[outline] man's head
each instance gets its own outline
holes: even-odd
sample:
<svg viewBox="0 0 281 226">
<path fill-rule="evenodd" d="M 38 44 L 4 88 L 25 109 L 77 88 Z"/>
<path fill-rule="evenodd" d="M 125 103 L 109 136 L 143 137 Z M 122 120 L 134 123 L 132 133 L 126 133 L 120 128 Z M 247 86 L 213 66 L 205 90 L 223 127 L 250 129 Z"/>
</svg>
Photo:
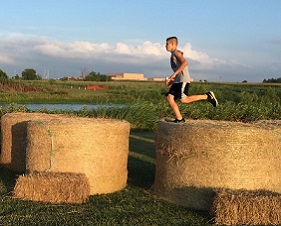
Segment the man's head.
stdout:
<svg viewBox="0 0 281 226">
<path fill-rule="evenodd" d="M 178 43 L 178 41 L 177 37 L 173 36 L 166 39 L 166 50 L 170 52 L 174 51 L 177 47 Z"/>
</svg>

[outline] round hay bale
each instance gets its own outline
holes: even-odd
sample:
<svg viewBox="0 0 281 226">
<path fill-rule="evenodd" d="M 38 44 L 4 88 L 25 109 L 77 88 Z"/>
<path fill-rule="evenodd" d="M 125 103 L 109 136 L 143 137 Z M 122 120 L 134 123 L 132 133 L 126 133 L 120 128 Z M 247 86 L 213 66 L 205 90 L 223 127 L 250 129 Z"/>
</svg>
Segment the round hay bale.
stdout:
<svg viewBox="0 0 281 226">
<path fill-rule="evenodd" d="M 161 121 L 158 126 L 156 137 L 156 167 L 155 182 L 153 189 L 155 193 L 182 205 L 192 208 L 202 210 L 209 210 L 211 207 L 214 193 L 212 188 L 244 189 L 248 190 L 263 189 L 274 192 L 281 192 L 281 121 L 265 121 L 248 124 L 236 122 L 215 121 L 205 120 L 191 120 L 186 123 L 178 124 Z"/>
<path fill-rule="evenodd" d="M 216 189 L 216 195 L 214 203 L 215 224 L 220 225 L 281 225 L 281 194 L 267 191 L 263 190 L 256 190 L 252 191 L 223 189 Z"/>
<path fill-rule="evenodd" d="M 38 120 L 42 121 L 46 118 L 51 118 L 55 116 L 51 114 L 37 113 L 23 113 L 17 112 L 19 113 L 7 113 L 1 117 L 1 148 L 0 163 L 4 165 L 7 168 L 14 171 L 25 172 L 26 146 L 26 130 L 27 122 L 31 120 Z M 69 115 L 64 117 L 70 117 Z"/>
<path fill-rule="evenodd" d="M 81 203 L 86 202 L 88 198 L 90 193 L 90 188 L 89 183 L 87 178 L 84 174 L 64 173 L 44 173 L 34 173 L 27 175 L 23 175 L 18 177 L 13 193 L 14 197 L 26 200 L 47 202 L 54 203 Z"/>
<path fill-rule="evenodd" d="M 129 147 L 129 139 L 130 125 L 128 122 L 111 119 L 81 118 L 77 117 L 70 120 L 62 117 L 57 117 L 56 119 L 46 120 L 42 122 L 31 121 L 27 123 L 27 142 L 26 165 L 27 171 L 32 172 L 36 171 L 84 173 L 88 178 L 90 185 L 90 194 L 102 194 L 118 191 L 124 188 L 127 183 L 127 166 Z"/>
</svg>

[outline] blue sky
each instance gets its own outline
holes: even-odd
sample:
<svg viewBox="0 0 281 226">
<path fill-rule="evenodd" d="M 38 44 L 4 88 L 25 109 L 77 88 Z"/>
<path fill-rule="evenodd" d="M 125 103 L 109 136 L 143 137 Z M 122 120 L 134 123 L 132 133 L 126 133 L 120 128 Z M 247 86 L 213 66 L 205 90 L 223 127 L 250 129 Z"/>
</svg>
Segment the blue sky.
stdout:
<svg viewBox="0 0 281 226">
<path fill-rule="evenodd" d="M 281 0 L 177 0 L 171 1 L 149 0 L 110 0 L 106 1 L 84 0 L 35 0 L 12 0 L 8 1 L 0 0 L 1 7 L 0 22 L 0 69 L 4 70 L 9 75 L 20 74 L 26 68 L 33 68 L 43 77 L 48 69 L 50 77 L 55 78 L 71 75 L 80 75 L 82 71 L 93 71 L 102 73 L 121 72 L 127 72 L 144 73 L 146 77 L 165 77 L 171 74 L 169 63 L 169 53 L 164 50 L 165 38 L 176 35 L 179 39 L 179 49 L 183 50 L 188 61 L 191 77 L 195 80 L 205 79 L 209 81 L 244 81 L 261 82 L 264 78 L 281 77 Z"/>
</svg>

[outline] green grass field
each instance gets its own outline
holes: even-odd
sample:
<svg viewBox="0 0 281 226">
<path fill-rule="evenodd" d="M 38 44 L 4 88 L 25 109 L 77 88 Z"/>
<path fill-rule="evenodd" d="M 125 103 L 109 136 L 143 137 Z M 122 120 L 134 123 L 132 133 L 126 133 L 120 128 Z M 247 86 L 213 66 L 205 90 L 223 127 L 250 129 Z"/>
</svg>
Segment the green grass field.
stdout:
<svg viewBox="0 0 281 226">
<path fill-rule="evenodd" d="M 78 81 L 38 80 L 40 81 L 12 81 L 8 84 L 0 84 L 0 103 L 71 103 L 92 103 L 107 102 L 111 103 L 118 102 L 125 103 L 123 102 L 131 103 L 137 101 L 149 101 L 156 103 L 164 98 L 169 88 L 165 86 L 163 82 L 127 81 L 94 82 Z M 257 84 L 239 83 L 200 83 L 196 82 L 191 84 L 190 89 L 190 95 L 195 94 L 202 94 L 212 89 L 221 103 L 229 102 L 229 101 L 237 103 L 264 102 L 280 102 L 281 95 L 280 84 L 256 83 Z M 109 90 L 84 90 L 89 85 L 107 85 Z"/>
<path fill-rule="evenodd" d="M 121 225 L 140 225 L 144 226 L 157 225 L 196 225 L 200 226 L 207 225 L 210 218 L 207 213 L 193 211 L 188 209 L 163 200 L 150 194 L 149 189 L 153 184 L 155 167 L 154 162 L 155 158 L 154 141 L 154 132 L 150 131 L 132 130 L 130 137 L 130 152 L 128 162 L 128 186 L 122 191 L 111 194 L 91 196 L 86 203 L 77 205 L 69 204 L 53 204 L 19 200 L 12 198 L 11 193 L 15 180 L 18 175 L 3 168 L 0 169 L 1 192 L 0 213 L 0 225 L 24 225 L 28 226 L 35 225 L 102 225 L 114 226 Z"/>
<path fill-rule="evenodd" d="M 174 117 L 173 113 L 165 100 L 165 95 L 169 88 L 164 85 L 163 82 L 150 82 L 124 81 L 98 82 L 72 81 L 70 82 L 47 80 L 41 81 L 20 81 L 18 85 L 3 86 L 0 95 L 0 103 L 59 103 L 106 104 L 122 104 L 126 106 L 122 109 L 114 108 L 109 109 L 105 108 L 96 110 L 84 109 L 80 112 L 70 112 L 58 110 L 49 113 L 72 113 L 81 116 L 114 118 L 128 120 L 131 124 L 132 128 L 155 130 L 158 122 L 161 118 L 170 117 Z M 219 83 L 192 83 L 190 86 L 190 95 L 204 93 L 210 90 L 214 91 L 219 102 L 219 107 L 214 109 L 209 103 L 202 101 L 186 105 L 178 103 L 184 118 L 236 121 L 246 122 L 258 120 L 281 120 L 281 92 L 280 85 L 275 84 Z M 96 91 L 90 90 L 85 90 L 86 85 L 108 85 L 109 89 Z M 7 109 L 0 108 L 0 115 L 13 111 L 26 111 L 26 109 L 17 109 L 16 105 L 13 104 Z M 48 112 L 45 108 L 44 112 Z"/>
</svg>

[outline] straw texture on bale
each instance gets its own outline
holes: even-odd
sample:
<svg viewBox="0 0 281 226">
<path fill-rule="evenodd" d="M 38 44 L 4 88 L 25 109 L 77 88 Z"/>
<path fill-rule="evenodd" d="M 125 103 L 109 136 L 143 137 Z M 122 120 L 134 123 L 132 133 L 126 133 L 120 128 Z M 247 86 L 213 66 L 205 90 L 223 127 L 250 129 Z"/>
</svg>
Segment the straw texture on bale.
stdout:
<svg viewBox="0 0 281 226">
<path fill-rule="evenodd" d="M 55 115 L 50 114 L 38 113 L 7 113 L 1 117 L 1 148 L 0 163 L 4 165 L 7 168 L 14 171 L 24 172 L 25 170 L 26 147 L 27 143 L 26 136 L 26 130 L 27 122 L 31 120 L 39 120 L 41 121 L 47 118 L 51 118 Z M 66 115 L 63 117 L 71 117 Z"/>
<path fill-rule="evenodd" d="M 233 190 L 217 189 L 214 204 L 215 223 L 221 225 L 281 225 L 281 194 L 277 193 L 270 192 L 263 190 L 248 191 L 244 190 Z"/>
<path fill-rule="evenodd" d="M 14 197 L 26 200 L 47 202 L 52 203 L 81 203 L 86 202 L 90 194 L 90 188 L 89 183 L 87 178 L 84 174 L 64 173 L 32 173 L 32 174 L 20 176 L 17 180 L 13 193 Z"/>
<path fill-rule="evenodd" d="M 156 167 L 155 182 L 152 189 L 155 193 L 179 204 L 192 208 L 202 210 L 207 210 L 211 207 L 214 194 L 213 189 L 218 188 L 241 189 L 251 190 L 262 189 L 274 192 L 281 192 L 281 121 L 262 121 L 249 124 L 234 122 L 203 120 L 191 120 L 185 123 L 178 124 L 162 121 L 159 123 L 156 135 Z"/>
<path fill-rule="evenodd" d="M 124 188 L 127 183 L 127 168 L 130 125 L 128 122 L 111 119 L 83 118 L 77 117 L 70 120 L 60 117 L 54 119 L 46 120 L 42 122 L 36 121 L 31 121 L 27 123 L 27 142 L 26 167 L 28 172 L 61 172 L 84 173 L 88 178 L 90 185 L 90 194 L 103 194 L 118 191 Z"/>
</svg>

